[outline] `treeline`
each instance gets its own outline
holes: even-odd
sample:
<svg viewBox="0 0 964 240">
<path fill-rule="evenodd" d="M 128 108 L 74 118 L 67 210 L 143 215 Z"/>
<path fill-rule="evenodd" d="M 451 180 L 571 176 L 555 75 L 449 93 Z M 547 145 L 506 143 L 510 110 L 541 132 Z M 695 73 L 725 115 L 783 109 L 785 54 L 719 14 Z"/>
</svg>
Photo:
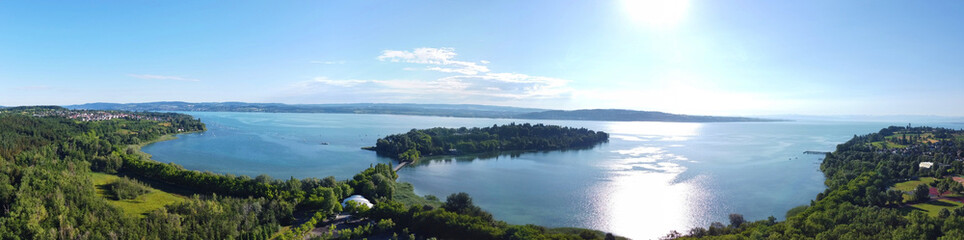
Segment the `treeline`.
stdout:
<svg viewBox="0 0 964 240">
<path fill-rule="evenodd" d="M 531 151 L 552 150 L 589 147 L 608 140 L 609 136 L 606 132 L 589 130 L 584 128 L 573 128 L 539 124 L 518 124 L 513 123 L 505 125 L 479 128 L 449 128 L 413 129 L 407 133 L 390 135 L 384 138 L 378 139 L 373 149 L 380 154 L 397 158 L 403 161 L 411 161 L 423 156 L 463 154 L 468 154 L 499 151 Z"/>
<path fill-rule="evenodd" d="M 961 161 L 956 161 L 964 150 L 964 142 L 953 137 L 962 131 L 924 127 L 913 128 L 891 127 L 869 135 L 857 136 L 845 143 L 838 145 L 836 151 L 827 154 L 821 166 L 826 178 L 827 189 L 817 195 L 810 205 L 790 210 L 785 222 L 776 222 L 774 218 L 755 222 L 733 221 L 729 224 L 715 223 L 707 228 L 695 228 L 683 233 L 672 232 L 668 238 L 749 239 L 964 239 L 964 209 L 958 208 L 953 211 L 942 211 L 935 218 L 920 211 L 903 211 L 904 204 L 931 200 L 926 196 L 927 186 L 918 186 L 909 200 L 905 201 L 903 192 L 888 189 L 896 183 L 921 177 L 955 175 L 964 174 Z M 877 149 L 869 143 L 882 140 L 896 132 L 929 133 L 942 136 L 937 143 L 921 143 L 908 147 L 928 150 L 919 154 L 905 154 Z M 917 166 L 923 161 L 934 162 L 934 169 L 922 169 Z M 934 184 L 942 188 L 951 189 L 953 185 L 944 181 Z"/>
<path fill-rule="evenodd" d="M 7 113 L 0 115 L 0 153 L 0 214 L 0 239 L 256 239 L 266 239 L 276 232 L 281 224 L 290 221 L 294 206 L 283 201 L 260 198 L 225 198 L 214 195 L 196 196 L 190 200 L 151 212 L 142 218 L 128 216 L 97 195 L 90 175 L 91 161 L 106 154 L 129 157 L 119 152 L 123 140 L 104 140 L 99 137 L 115 134 L 129 134 L 118 130 L 149 132 L 160 122 L 150 121 L 133 123 L 122 119 L 100 122 L 76 122 L 60 118 L 42 118 Z M 130 186 L 114 186 L 112 190 L 126 193 L 115 193 L 115 196 L 133 194 Z M 176 123 L 167 122 L 167 127 L 178 127 Z M 101 126 L 119 126 L 114 128 Z"/>
<path fill-rule="evenodd" d="M 435 208 L 428 206 L 405 206 L 400 203 L 392 201 L 382 202 L 363 214 L 367 217 L 382 222 L 389 220 L 394 224 L 391 229 L 395 236 L 427 238 L 431 237 L 441 239 L 502 239 L 511 240 L 534 239 L 569 239 L 573 240 L 592 239 L 618 239 L 614 235 L 586 229 L 568 229 L 564 230 L 552 229 L 534 225 L 513 225 L 493 219 L 491 214 L 482 210 L 473 204 L 471 197 L 464 193 L 457 193 L 449 196 L 440 208 Z"/>
</svg>

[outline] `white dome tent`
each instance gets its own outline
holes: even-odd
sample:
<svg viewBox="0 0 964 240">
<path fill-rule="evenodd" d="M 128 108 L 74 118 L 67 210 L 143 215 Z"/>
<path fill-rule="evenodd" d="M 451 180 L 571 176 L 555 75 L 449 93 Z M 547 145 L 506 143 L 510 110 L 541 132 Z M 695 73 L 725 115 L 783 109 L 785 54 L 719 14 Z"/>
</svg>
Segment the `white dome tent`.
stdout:
<svg viewBox="0 0 964 240">
<path fill-rule="evenodd" d="M 342 208 L 347 207 L 347 202 L 352 201 L 356 202 L 356 203 L 365 205 L 369 208 L 373 207 L 373 204 L 368 200 L 362 196 L 360 195 L 353 195 L 343 200 L 342 204 Z"/>
</svg>

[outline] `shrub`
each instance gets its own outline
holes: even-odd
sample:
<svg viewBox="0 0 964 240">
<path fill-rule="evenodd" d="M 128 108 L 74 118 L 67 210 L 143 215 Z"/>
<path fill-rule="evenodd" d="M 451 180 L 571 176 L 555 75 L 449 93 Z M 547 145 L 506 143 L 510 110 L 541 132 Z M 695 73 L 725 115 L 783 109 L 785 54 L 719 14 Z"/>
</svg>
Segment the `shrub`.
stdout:
<svg viewBox="0 0 964 240">
<path fill-rule="evenodd" d="M 110 189 L 114 194 L 115 198 L 118 200 L 130 199 L 134 199 L 141 195 L 148 193 L 150 189 L 142 183 L 136 180 L 125 177 L 119 179 L 110 185 Z"/>
</svg>

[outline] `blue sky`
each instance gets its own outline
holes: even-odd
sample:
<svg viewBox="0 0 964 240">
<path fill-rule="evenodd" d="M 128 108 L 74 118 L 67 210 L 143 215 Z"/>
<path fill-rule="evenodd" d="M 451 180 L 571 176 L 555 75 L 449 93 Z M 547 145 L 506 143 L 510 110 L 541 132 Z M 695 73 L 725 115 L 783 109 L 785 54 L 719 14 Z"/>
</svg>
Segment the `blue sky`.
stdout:
<svg viewBox="0 0 964 240">
<path fill-rule="evenodd" d="M 205 101 L 233 101 L 303 103 L 396 102 L 413 103 L 464 103 L 563 109 L 618 108 L 692 114 L 756 115 L 775 114 L 871 114 L 875 115 L 914 114 L 961 116 L 964 111 L 964 97 L 958 96 L 964 86 L 964 1 L 904 2 L 900 1 L 643 1 L 350 1 L 195 1 L 173 2 L 145 1 L 0 1 L 0 105 L 73 104 L 92 102 Z"/>
</svg>

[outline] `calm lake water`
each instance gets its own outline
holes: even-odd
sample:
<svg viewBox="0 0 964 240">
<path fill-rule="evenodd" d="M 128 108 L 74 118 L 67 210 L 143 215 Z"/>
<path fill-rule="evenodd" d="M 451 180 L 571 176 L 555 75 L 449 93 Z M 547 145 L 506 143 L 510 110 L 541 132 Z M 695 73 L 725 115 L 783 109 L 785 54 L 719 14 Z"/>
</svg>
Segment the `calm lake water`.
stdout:
<svg viewBox="0 0 964 240">
<path fill-rule="evenodd" d="M 483 158 L 432 159 L 399 170 L 400 181 L 413 183 L 418 194 L 431 194 L 443 199 L 451 193 L 468 192 L 477 204 L 499 219 L 514 224 L 535 224 L 556 227 L 582 227 L 602 230 L 637 239 L 653 239 L 675 230 L 682 232 L 696 226 L 707 226 L 714 221 L 726 222 L 728 213 L 741 213 L 749 220 L 760 220 L 772 215 L 781 220 L 788 209 L 807 203 L 825 188 L 819 166 L 821 156 L 801 154 L 805 150 L 830 151 L 856 134 L 866 134 L 897 123 L 809 122 L 743 123 L 683 123 L 574 121 L 459 118 L 385 115 L 191 112 L 206 124 L 209 130 L 203 133 L 179 135 L 179 139 L 152 144 L 142 148 L 158 161 L 177 163 L 189 169 L 256 176 L 263 173 L 281 179 L 331 176 L 346 179 L 375 163 L 392 162 L 360 147 L 373 145 L 377 138 L 415 128 L 446 127 L 482 127 L 510 123 L 541 123 L 602 130 L 612 134 L 609 142 L 587 150 L 534 152 Z"/>
</svg>

